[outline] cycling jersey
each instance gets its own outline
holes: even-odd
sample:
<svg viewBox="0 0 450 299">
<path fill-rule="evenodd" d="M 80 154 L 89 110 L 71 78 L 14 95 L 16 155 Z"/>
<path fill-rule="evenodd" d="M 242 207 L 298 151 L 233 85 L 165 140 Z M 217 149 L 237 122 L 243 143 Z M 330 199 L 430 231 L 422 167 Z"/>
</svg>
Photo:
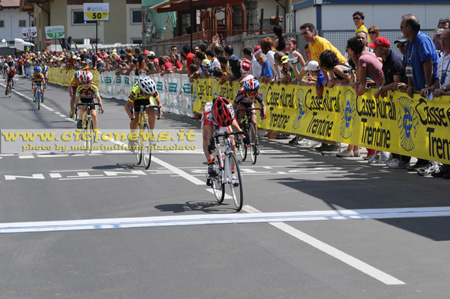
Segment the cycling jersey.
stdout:
<svg viewBox="0 0 450 299">
<path fill-rule="evenodd" d="M 87 89 L 84 88 L 83 85 L 79 85 L 77 88 L 76 93 L 76 95 L 78 98 L 79 96 L 82 101 L 85 100 L 92 100 L 96 97 L 99 97 L 99 91 L 97 85 L 96 85 L 93 83 L 91 83 L 89 88 Z"/>
<path fill-rule="evenodd" d="M 10 79 L 14 78 L 14 77 L 16 74 L 15 70 L 11 70 L 7 72 L 7 78 Z"/>
<path fill-rule="evenodd" d="M 42 83 L 44 80 L 45 79 L 42 73 L 38 72 L 39 73 L 34 72 L 36 73 L 33 73 L 32 78 L 32 82 L 35 83 Z"/>
<path fill-rule="evenodd" d="M 140 89 L 138 83 L 136 83 L 131 89 L 131 90 L 128 97 L 128 102 L 129 100 L 132 104 L 133 103 L 137 100 L 147 100 L 147 99 L 143 94 Z M 159 96 L 158 92 L 150 96 L 154 98 L 152 99 L 157 99 Z"/>
<path fill-rule="evenodd" d="M 213 114 L 213 102 L 207 102 L 203 108 L 202 111 L 202 122 L 201 120 L 202 125 L 200 126 L 209 125 L 213 126 L 216 130 L 220 128 L 227 128 L 227 132 L 231 132 L 231 127 L 221 127 L 215 122 Z M 230 111 L 234 111 L 232 104 L 228 104 L 228 108 Z M 234 114 L 232 114 L 233 119 L 234 118 Z"/>
<path fill-rule="evenodd" d="M 46 65 L 44 65 L 42 69 L 42 73 L 45 75 L 48 71 L 48 66 Z"/>
<path fill-rule="evenodd" d="M 237 93 L 234 103 L 239 104 L 246 106 L 248 106 L 253 105 L 255 101 L 259 101 L 260 106 L 263 101 L 263 98 L 261 93 L 257 92 L 256 96 L 255 96 L 254 100 L 251 100 L 247 97 L 246 92 L 244 89 L 240 89 Z"/>
</svg>

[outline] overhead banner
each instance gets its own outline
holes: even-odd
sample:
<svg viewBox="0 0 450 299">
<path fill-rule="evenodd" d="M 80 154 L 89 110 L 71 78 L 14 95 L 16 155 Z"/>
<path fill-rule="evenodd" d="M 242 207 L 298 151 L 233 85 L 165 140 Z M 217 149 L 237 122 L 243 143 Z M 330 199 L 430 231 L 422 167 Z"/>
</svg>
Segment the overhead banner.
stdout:
<svg viewBox="0 0 450 299">
<path fill-rule="evenodd" d="M 109 3 L 84 3 L 83 5 L 84 19 L 86 21 L 101 21 L 99 20 L 108 21 L 109 19 Z"/>
<path fill-rule="evenodd" d="M 58 39 L 63 38 L 65 37 L 65 33 L 64 26 L 45 26 L 45 29 L 46 39 Z"/>
<path fill-rule="evenodd" d="M 337 86 L 333 88 L 325 88 L 323 98 L 318 98 L 314 87 L 294 85 L 275 85 L 261 84 L 260 90 L 267 106 L 267 117 L 264 121 L 258 118 L 258 127 L 268 130 L 291 133 L 324 140 L 336 141 L 399 154 L 450 164 L 450 96 L 446 95 L 429 101 L 416 94 L 412 100 L 406 93 L 397 92 L 389 92 L 387 97 L 375 99 L 373 95 L 376 89 L 369 90 L 362 96 L 357 96 L 354 90 L 348 86 Z M 218 87 L 215 79 L 200 79 L 193 82 L 193 104 L 194 112 L 200 113 L 204 104 L 217 96 L 224 96 L 233 101 L 235 92 L 240 87 L 238 83 L 234 83 L 232 87 L 227 83 Z"/>
<path fill-rule="evenodd" d="M 27 27 L 22 29 L 22 38 L 24 39 L 29 38 L 33 38 L 37 37 L 37 27 Z"/>
</svg>

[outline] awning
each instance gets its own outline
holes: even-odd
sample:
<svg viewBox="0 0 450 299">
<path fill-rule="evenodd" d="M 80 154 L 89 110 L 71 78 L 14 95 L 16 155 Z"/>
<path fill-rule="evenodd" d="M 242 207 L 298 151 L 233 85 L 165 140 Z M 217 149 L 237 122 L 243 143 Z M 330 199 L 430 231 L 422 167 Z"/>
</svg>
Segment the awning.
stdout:
<svg viewBox="0 0 450 299">
<path fill-rule="evenodd" d="M 174 11 L 188 11 L 190 8 L 190 0 L 167 0 L 163 2 L 155 5 L 149 8 L 156 9 L 158 13 Z M 192 0 L 192 5 L 194 10 L 204 9 L 225 6 L 228 4 L 233 6 L 236 5 L 240 5 L 246 0 L 231 0 L 227 1 L 219 0 Z"/>
</svg>

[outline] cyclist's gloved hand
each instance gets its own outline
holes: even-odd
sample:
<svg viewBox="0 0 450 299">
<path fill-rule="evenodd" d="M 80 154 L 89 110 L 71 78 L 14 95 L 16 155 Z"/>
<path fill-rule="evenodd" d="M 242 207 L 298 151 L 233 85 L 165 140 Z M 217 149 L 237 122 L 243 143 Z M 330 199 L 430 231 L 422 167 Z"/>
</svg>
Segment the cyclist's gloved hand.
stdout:
<svg viewBox="0 0 450 299">
<path fill-rule="evenodd" d="M 263 110 L 261 110 L 260 115 L 261 119 L 266 119 L 266 115 Z"/>
<path fill-rule="evenodd" d="M 248 134 L 245 134 L 245 138 L 243 140 L 245 145 L 249 145 L 250 143 L 250 139 Z"/>
<path fill-rule="evenodd" d="M 99 107 L 99 113 L 102 114 L 104 113 L 104 111 L 101 105 Z"/>
</svg>

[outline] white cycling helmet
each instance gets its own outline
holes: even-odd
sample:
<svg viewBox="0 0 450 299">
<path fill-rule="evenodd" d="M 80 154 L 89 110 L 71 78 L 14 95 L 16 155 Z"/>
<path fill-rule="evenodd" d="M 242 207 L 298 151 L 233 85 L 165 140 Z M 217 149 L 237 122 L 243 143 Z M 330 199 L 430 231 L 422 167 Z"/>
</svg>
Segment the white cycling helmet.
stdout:
<svg viewBox="0 0 450 299">
<path fill-rule="evenodd" d="M 81 70 L 76 70 L 74 74 L 74 77 L 77 79 L 79 79 L 82 72 Z"/>
<path fill-rule="evenodd" d="M 157 91 L 157 87 L 154 81 L 149 77 L 140 77 L 138 81 L 138 85 L 141 90 L 142 91 L 147 94 L 155 94 Z"/>
</svg>

